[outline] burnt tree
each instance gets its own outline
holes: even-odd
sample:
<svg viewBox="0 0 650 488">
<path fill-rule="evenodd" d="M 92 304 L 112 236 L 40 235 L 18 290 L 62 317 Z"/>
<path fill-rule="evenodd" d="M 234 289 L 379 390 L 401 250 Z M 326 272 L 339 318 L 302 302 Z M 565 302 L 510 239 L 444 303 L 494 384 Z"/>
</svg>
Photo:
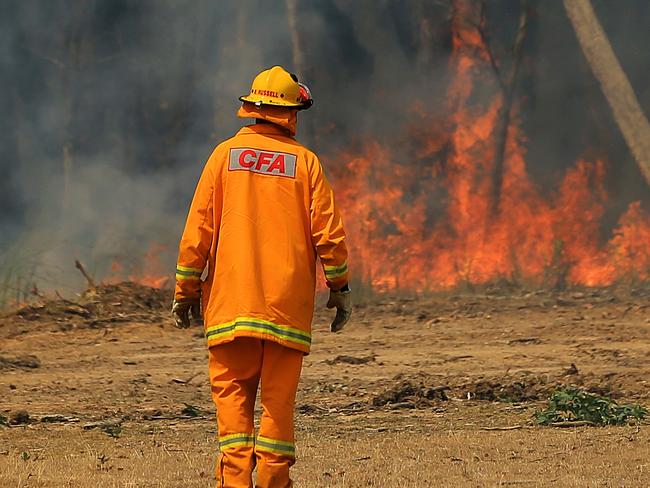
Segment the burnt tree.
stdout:
<svg viewBox="0 0 650 488">
<path fill-rule="evenodd" d="M 511 48 L 511 58 L 509 69 L 504 69 L 505 62 L 497 60 L 495 52 L 495 47 L 489 35 L 487 25 L 487 5 L 485 1 L 481 1 L 481 8 L 480 21 L 477 27 L 484 45 L 500 91 L 502 100 L 494 130 L 495 149 L 492 174 L 492 189 L 490 203 L 492 216 L 498 215 L 501 197 L 503 178 L 504 162 L 506 157 L 507 143 L 519 73 L 523 57 L 523 46 L 526 39 L 530 17 L 528 0 L 521 0 L 517 28 Z"/>
<path fill-rule="evenodd" d="M 642 110 L 632 87 L 618 60 L 589 0 L 564 0 L 564 5 L 586 59 L 594 75 L 598 80 L 620 130 L 631 152 L 647 182 L 650 184 L 650 125 Z"/>
</svg>

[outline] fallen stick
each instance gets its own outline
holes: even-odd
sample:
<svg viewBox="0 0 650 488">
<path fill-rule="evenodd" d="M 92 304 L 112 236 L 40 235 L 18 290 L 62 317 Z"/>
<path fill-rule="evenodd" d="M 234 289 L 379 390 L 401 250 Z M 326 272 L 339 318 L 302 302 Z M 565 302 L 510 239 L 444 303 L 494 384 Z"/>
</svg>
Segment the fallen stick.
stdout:
<svg viewBox="0 0 650 488">
<path fill-rule="evenodd" d="M 174 383 L 181 384 L 188 384 L 195 378 L 201 374 L 201 372 L 198 372 L 186 379 L 177 378 L 173 378 L 170 380 Z"/>
<path fill-rule="evenodd" d="M 186 421 L 190 421 L 194 420 L 197 421 L 204 420 L 212 418 L 212 414 L 206 414 L 194 417 L 190 416 L 182 415 L 173 415 L 167 416 L 163 415 L 157 416 L 146 416 L 148 415 L 143 416 L 143 420 L 150 421 L 157 421 L 170 420 L 175 421 L 179 420 Z"/>
<path fill-rule="evenodd" d="M 84 267 L 79 260 L 75 260 L 75 266 L 82 274 L 87 281 L 89 289 L 94 290 L 96 289 L 96 285 L 95 285 L 94 281 L 86 271 Z"/>
<path fill-rule="evenodd" d="M 507 480 L 501 482 L 500 485 L 509 485 L 526 484 L 537 483 L 540 481 L 538 480 Z"/>
<path fill-rule="evenodd" d="M 495 427 L 484 427 L 480 430 L 491 431 L 507 431 L 521 429 L 525 426 L 521 425 L 513 425 L 515 426 Z"/>
<path fill-rule="evenodd" d="M 570 427 L 593 426 L 596 424 L 594 422 L 586 421 L 563 421 L 561 422 L 554 422 L 549 424 L 550 426 L 555 427 L 567 428 Z"/>
<path fill-rule="evenodd" d="M 85 308 L 85 307 L 74 301 L 67 299 L 62 296 L 58 290 L 55 290 L 55 294 L 59 300 L 68 305 L 82 307 L 80 308 Z"/>
<path fill-rule="evenodd" d="M 39 298 L 44 298 L 43 292 L 42 294 L 40 291 L 36 283 L 34 282 L 31 290 L 30 291 L 31 294 Z"/>
</svg>

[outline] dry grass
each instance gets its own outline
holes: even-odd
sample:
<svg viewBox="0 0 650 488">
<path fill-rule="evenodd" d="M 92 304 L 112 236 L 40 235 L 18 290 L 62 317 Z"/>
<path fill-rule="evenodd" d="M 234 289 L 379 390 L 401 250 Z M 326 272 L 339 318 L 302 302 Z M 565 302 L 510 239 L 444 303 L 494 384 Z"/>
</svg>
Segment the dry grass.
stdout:
<svg viewBox="0 0 650 488">
<path fill-rule="evenodd" d="M 415 432 L 368 432 L 336 436 L 301 430 L 299 435 L 300 459 L 293 471 L 297 486 L 307 488 L 400 487 L 488 487 L 493 486 L 642 487 L 650 485 L 650 437 L 645 429 L 620 428 L 560 430 L 536 428 L 501 432 L 494 432 L 471 429 L 449 431 L 434 428 L 427 434 L 419 426 Z M 191 421 L 152 428 L 142 425 L 129 425 L 121 439 L 113 439 L 100 432 L 88 432 L 72 427 L 12 428 L 1 433 L 3 450 L 0 456 L 0 486 L 10 488 L 90 487 L 105 488 L 130 487 L 205 488 L 214 486 L 213 471 L 215 447 L 212 435 L 213 425 L 206 421 Z"/>
<path fill-rule="evenodd" d="M 0 487 L 162 487 L 209 487 L 212 476 L 213 441 L 193 425 L 188 426 L 177 426 L 163 433 L 155 431 L 145 432 L 133 431 L 117 439 L 110 438 L 105 433 L 64 427 L 52 428 L 42 427 L 24 429 L 22 435 L 12 437 L 20 440 L 9 444 L 9 451 L 0 457 Z M 6 434 L 3 434 L 3 445 L 7 445 Z"/>
</svg>

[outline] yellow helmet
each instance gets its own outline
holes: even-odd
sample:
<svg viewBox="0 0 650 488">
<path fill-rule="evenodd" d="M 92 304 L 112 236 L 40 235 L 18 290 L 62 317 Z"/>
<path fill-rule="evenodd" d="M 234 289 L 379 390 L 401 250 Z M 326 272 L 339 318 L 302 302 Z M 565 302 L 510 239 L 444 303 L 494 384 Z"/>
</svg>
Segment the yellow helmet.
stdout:
<svg viewBox="0 0 650 488">
<path fill-rule="evenodd" d="M 307 109 L 314 103 L 309 90 L 304 84 L 299 83 L 296 76 L 288 72 L 283 68 L 279 66 L 275 66 L 258 74 L 253 81 L 249 95 L 239 97 L 240 101 L 253 103 L 258 106 L 265 105 L 279 106 L 288 108 Z"/>
</svg>

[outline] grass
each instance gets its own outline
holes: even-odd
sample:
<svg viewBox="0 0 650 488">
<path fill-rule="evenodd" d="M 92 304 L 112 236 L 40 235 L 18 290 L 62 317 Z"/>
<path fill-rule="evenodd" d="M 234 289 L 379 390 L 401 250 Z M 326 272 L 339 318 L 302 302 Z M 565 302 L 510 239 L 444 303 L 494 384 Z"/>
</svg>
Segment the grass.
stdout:
<svg viewBox="0 0 650 488">
<path fill-rule="evenodd" d="M 36 275 L 38 256 L 31 255 L 24 251 L 17 251 L 13 249 L 0 254 L 0 310 L 26 302 L 29 298 L 33 296 L 32 290 L 36 281 Z"/>
</svg>

